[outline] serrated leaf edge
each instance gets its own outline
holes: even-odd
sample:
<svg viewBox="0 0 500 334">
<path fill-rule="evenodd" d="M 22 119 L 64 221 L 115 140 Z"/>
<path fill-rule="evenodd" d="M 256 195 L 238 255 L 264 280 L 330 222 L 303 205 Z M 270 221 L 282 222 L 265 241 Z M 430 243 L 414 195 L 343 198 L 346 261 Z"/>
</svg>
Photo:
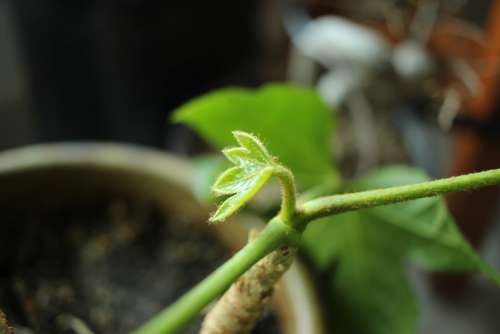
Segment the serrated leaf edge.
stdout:
<svg viewBox="0 0 500 334">
<path fill-rule="evenodd" d="M 254 176 L 257 180 L 256 184 L 245 191 L 235 193 L 231 196 L 227 198 L 220 204 L 215 212 L 210 216 L 209 221 L 211 223 L 221 222 L 223 221 L 235 213 L 245 205 L 247 201 L 251 199 L 265 184 L 272 175 L 273 169 L 271 167 L 262 169 L 259 173 L 261 175 Z M 236 198 L 240 198 L 239 202 L 232 206 L 226 209 L 225 204 L 236 199 Z M 223 209 L 226 212 L 222 213 Z"/>
<path fill-rule="evenodd" d="M 246 132 L 240 131 L 233 131 L 232 133 L 235 138 L 240 145 L 251 153 L 253 152 L 258 153 L 264 163 L 265 162 L 272 164 L 273 163 L 273 159 L 266 148 L 258 138 L 254 135 Z"/>
</svg>

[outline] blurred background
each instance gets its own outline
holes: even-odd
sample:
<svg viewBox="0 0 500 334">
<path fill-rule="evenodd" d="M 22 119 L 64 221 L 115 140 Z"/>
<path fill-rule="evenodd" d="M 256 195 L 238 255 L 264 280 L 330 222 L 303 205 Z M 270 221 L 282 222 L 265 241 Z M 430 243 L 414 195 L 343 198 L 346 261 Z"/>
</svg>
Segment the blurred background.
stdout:
<svg viewBox="0 0 500 334">
<path fill-rule="evenodd" d="M 223 0 L 216 3 L 130 0 L 0 0 L 0 149 L 4 150 L 35 143 L 61 141 L 108 141 L 141 144 L 188 155 L 206 149 L 201 141 L 187 129 L 167 121 L 170 112 L 189 99 L 217 88 L 228 86 L 256 87 L 269 81 L 283 81 L 316 87 L 324 98 L 339 113 L 338 146 L 339 162 L 346 176 L 354 176 L 382 164 L 403 162 L 419 166 L 435 177 L 460 174 L 500 166 L 499 62 L 500 58 L 500 1 L 476 0 L 408 1 L 388 0 L 281 0 L 257 1 Z M 470 291 L 464 288 L 465 277 L 436 275 L 430 284 L 416 273 L 414 277 L 422 307 L 421 333 L 498 333 L 500 292 L 478 279 Z M 488 261 L 500 269 L 500 229 L 498 209 L 499 196 L 497 188 L 448 196 L 449 206 L 464 233 L 475 246 L 480 247 Z"/>
</svg>

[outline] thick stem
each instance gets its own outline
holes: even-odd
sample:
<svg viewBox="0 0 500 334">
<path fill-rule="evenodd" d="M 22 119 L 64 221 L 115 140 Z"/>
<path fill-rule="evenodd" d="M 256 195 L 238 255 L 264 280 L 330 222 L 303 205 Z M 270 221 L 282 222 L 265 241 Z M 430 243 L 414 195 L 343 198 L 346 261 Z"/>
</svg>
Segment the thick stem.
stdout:
<svg viewBox="0 0 500 334">
<path fill-rule="evenodd" d="M 277 166 L 274 173 L 278 178 L 281 184 L 282 199 L 280 211 L 278 215 L 284 222 L 290 223 L 293 219 L 296 212 L 296 190 L 295 183 L 293 175 L 290 170 L 281 166 Z"/>
<path fill-rule="evenodd" d="M 224 294 L 206 316 L 201 329 L 200 334 L 246 334 L 251 332 L 262 315 L 265 309 L 272 297 L 275 285 L 291 265 L 297 248 L 286 246 L 282 246 L 277 250 L 270 253 L 253 266 L 238 279 Z M 249 242 L 254 239 L 252 234 Z"/>
<path fill-rule="evenodd" d="M 224 264 L 220 267 L 172 305 L 147 322 L 132 334 L 166 334 L 175 333 L 188 323 L 200 313 L 204 307 L 218 297 L 241 275 L 262 258 L 272 251 L 285 244 L 295 244 L 300 236 L 297 232 L 285 224 L 279 218 L 272 219 L 255 240 L 243 248 Z"/>
<path fill-rule="evenodd" d="M 320 198 L 304 203 L 299 209 L 299 213 L 297 219 L 304 224 L 314 219 L 343 212 L 378 206 L 426 197 L 434 196 L 450 192 L 470 190 L 486 186 L 494 185 L 500 183 L 500 169 L 499 169 L 448 178 L 411 185 L 394 187 L 340 195 L 334 195 Z"/>
</svg>

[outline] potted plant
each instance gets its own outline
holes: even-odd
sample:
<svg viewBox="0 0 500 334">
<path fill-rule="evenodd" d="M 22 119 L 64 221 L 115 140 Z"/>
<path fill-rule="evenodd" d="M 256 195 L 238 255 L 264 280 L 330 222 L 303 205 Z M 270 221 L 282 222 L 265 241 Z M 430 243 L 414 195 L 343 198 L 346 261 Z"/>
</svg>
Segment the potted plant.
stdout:
<svg viewBox="0 0 500 334">
<path fill-rule="evenodd" d="M 429 270 L 479 270 L 499 286 L 500 275 L 479 257 L 459 232 L 439 195 L 448 192 L 469 190 L 500 184 L 500 170 L 492 170 L 446 179 L 431 181 L 421 172 L 412 168 L 397 166 L 380 169 L 356 180 L 343 179 L 332 163 L 329 141 L 333 126 L 331 113 L 314 91 L 294 86 L 270 85 L 256 91 L 236 89 L 222 90 L 197 99 L 177 110 L 176 119 L 188 123 L 215 146 L 233 146 L 222 150 L 230 164 L 214 183 L 211 190 L 224 198 L 210 218 L 212 224 L 227 220 L 249 202 L 269 180 L 276 179 L 281 190 L 279 210 L 273 210 L 268 223 L 260 232 L 254 233 L 244 247 L 170 306 L 134 330 L 134 334 L 176 333 L 185 328 L 211 303 L 223 295 L 210 310 L 202 325 L 202 333 L 248 333 L 256 325 L 280 278 L 289 268 L 299 249 L 305 251 L 319 270 L 328 271 L 336 264 L 329 286 L 322 291 L 333 304 L 327 311 L 332 318 L 333 332 L 382 333 L 415 333 L 417 306 L 405 274 L 404 265 L 408 259 Z M 137 183 L 130 174 L 130 183 L 116 182 L 108 173 L 105 178 L 118 188 L 134 186 L 135 191 L 154 188 L 153 194 L 172 204 L 177 194 L 169 197 L 161 193 L 162 186 L 157 187 L 158 177 Z M 10 176 L 5 188 L 18 191 L 24 186 L 37 184 L 31 178 Z M 134 172 L 148 164 L 146 157 L 136 157 L 132 163 Z M 72 173 L 63 183 L 65 188 L 76 179 L 91 180 L 82 174 Z M 58 186 L 47 182 L 34 190 Z M 113 163 L 112 169 L 117 172 L 124 163 Z M 153 289 L 158 277 L 147 280 Z M 82 164 L 83 171 L 88 173 L 90 165 Z M 130 275 L 134 281 L 143 275 Z M 65 323 L 70 322 L 75 319 L 63 318 Z M 112 157 L 109 152 L 99 157 Z M 111 160 L 119 161 L 116 153 Z M 231 226 L 229 221 L 219 226 Z"/>
<path fill-rule="evenodd" d="M 256 321 L 262 303 L 240 287 L 249 285 L 266 294 L 272 292 L 271 284 L 286 270 L 287 262 L 297 248 L 305 249 L 319 270 L 327 271 L 336 266 L 325 294 L 331 301 L 332 331 L 364 333 L 412 333 L 416 331 L 417 305 L 403 266 L 409 260 L 430 271 L 480 271 L 500 286 L 499 274 L 480 259 L 458 230 L 439 195 L 449 192 L 470 190 L 500 183 L 500 169 L 431 181 L 421 171 L 408 167 L 396 166 L 383 168 L 356 180 L 343 180 L 332 164 L 329 141 L 333 126 L 330 112 L 314 91 L 294 86 L 270 85 L 256 91 L 241 89 L 228 89 L 212 93 L 195 100 L 177 110 L 176 119 L 187 123 L 216 147 L 233 146 L 222 150 L 232 165 L 217 178 L 212 188 L 215 193 L 225 197 L 211 218 L 211 222 L 220 222 L 236 213 L 272 178 L 278 179 L 281 189 L 281 205 L 258 236 L 229 260 L 168 308 L 133 333 L 141 334 L 176 333 L 209 303 L 225 293 L 205 320 L 204 333 L 245 333 L 250 327 L 246 320 Z M 231 319 L 245 319 L 242 327 Z M 257 276 L 264 265 L 267 276 Z M 226 307 L 232 303 L 241 307 Z M 239 299 L 251 300 L 247 304 Z M 273 263 L 278 264 L 273 272 Z"/>
<path fill-rule="evenodd" d="M 13 150 L 0 154 L 0 206 L 4 217 L 0 234 L 2 274 L 0 288 L 0 309 L 4 310 L 10 325 L 20 333 L 66 332 L 87 333 L 94 331 L 104 333 L 128 332 L 174 299 L 210 271 L 234 250 L 246 242 L 247 232 L 243 224 L 230 224 L 211 229 L 205 223 L 210 209 L 196 200 L 190 190 L 194 179 L 190 162 L 157 151 L 128 145 L 102 144 L 48 144 Z M 297 263 L 275 298 L 275 311 L 257 332 L 270 333 L 278 326 L 284 333 L 323 332 L 316 301 L 303 266 Z M 256 224 L 255 219 L 245 219 L 245 224 Z M 197 324 L 191 327 L 190 332 L 196 332 Z"/>
</svg>

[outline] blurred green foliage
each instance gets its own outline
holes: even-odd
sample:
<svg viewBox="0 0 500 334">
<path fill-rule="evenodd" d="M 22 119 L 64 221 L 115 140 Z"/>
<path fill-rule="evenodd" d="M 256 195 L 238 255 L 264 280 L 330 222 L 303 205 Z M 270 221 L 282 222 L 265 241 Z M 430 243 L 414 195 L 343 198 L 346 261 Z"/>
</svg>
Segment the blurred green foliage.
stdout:
<svg viewBox="0 0 500 334">
<path fill-rule="evenodd" d="M 265 141 L 264 143 L 273 154 L 279 157 L 281 163 L 291 169 L 301 187 L 306 188 L 332 179 L 336 179 L 338 174 L 334 168 L 330 142 L 335 126 L 335 116 L 317 94 L 314 90 L 295 86 L 271 84 L 256 90 L 236 88 L 222 89 L 195 99 L 176 110 L 173 120 L 188 124 L 210 143 L 219 149 L 236 144 L 231 132 L 237 130 L 253 133 Z"/>
</svg>

